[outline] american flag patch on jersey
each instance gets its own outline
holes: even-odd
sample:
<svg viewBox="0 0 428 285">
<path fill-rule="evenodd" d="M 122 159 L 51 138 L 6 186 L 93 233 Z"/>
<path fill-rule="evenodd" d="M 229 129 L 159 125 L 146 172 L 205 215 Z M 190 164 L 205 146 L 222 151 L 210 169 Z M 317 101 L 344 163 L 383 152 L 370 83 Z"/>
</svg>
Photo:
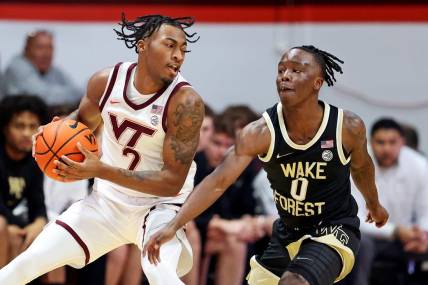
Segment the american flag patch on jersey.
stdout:
<svg viewBox="0 0 428 285">
<path fill-rule="evenodd" d="M 321 148 L 324 149 L 329 148 L 333 148 L 334 146 L 334 140 L 323 140 L 325 141 L 321 141 Z"/>
<path fill-rule="evenodd" d="M 163 110 L 163 106 L 161 106 L 153 104 L 152 107 L 151 112 L 152 114 L 156 114 L 160 115 L 161 114 Z"/>
</svg>

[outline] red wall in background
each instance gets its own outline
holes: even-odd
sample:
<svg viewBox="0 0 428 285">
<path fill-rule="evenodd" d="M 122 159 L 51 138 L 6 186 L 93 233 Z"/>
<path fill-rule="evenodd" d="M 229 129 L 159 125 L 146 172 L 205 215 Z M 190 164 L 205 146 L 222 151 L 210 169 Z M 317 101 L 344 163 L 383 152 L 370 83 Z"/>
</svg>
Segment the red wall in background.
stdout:
<svg viewBox="0 0 428 285">
<path fill-rule="evenodd" d="M 52 4 L 44 3 L 40 4 L 18 3 L 0 3 L 0 19 L 23 20 L 70 21 L 107 21 L 117 22 L 120 18 L 120 13 L 125 12 L 128 18 L 133 18 L 140 15 L 151 14 L 163 14 L 171 16 L 194 16 L 197 22 L 216 23 L 265 23 L 288 22 L 418 22 L 428 22 L 428 5 L 355 5 L 351 4 L 345 5 L 249 5 L 242 6 L 236 5 L 141 5 L 131 4 L 119 5 L 109 4 L 105 5 L 97 4 Z"/>
</svg>

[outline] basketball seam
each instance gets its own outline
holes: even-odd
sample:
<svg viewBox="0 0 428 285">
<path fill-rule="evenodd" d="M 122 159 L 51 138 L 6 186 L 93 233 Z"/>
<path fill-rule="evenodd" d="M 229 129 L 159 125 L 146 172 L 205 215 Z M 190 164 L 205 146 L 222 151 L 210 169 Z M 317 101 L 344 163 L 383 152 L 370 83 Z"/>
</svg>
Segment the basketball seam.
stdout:
<svg viewBox="0 0 428 285">
<path fill-rule="evenodd" d="M 65 145 L 79 134 L 86 130 L 90 130 L 87 127 L 83 129 L 76 133 L 68 139 L 54 152 L 52 150 L 53 155 L 48 161 L 45 165 L 43 171 L 45 172 L 49 163 L 51 162 L 54 157 L 58 157 L 56 158 L 60 159 L 57 154 Z"/>
<path fill-rule="evenodd" d="M 47 151 L 51 151 L 49 152 L 53 153 L 54 156 L 59 157 L 55 155 L 57 154 L 53 151 L 52 147 L 49 146 L 42 133 L 42 137 L 49 150 Z M 45 168 L 44 172 L 45 171 L 47 166 L 45 165 L 44 170 Z"/>
<path fill-rule="evenodd" d="M 40 153 L 43 154 L 45 154 L 50 151 L 53 153 L 52 149 L 56 142 L 57 137 L 59 130 L 65 122 L 65 120 L 61 120 L 63 121 L 56 127 L 52 145 L 50 147 L 43 135 L 44 134 L 44 130 L 41 135 L 45 143 L 48 148 L 48 151 L 44 153 Z"/>
<path fill-rule="evenodd" d="M 51 151 L 51 147 L 48 145 L 46 140 L 43 135 L 43 132 L 40 136 L 41 138 L 42 136 L 43 142 L 46 146 L 48 149 L 47 151 L 43 152 L 37 152 L 37 150 L 35 154 L 38 155 L 42 155 L 46 154 Z"/>
<path fill-rule="evenodd" d="M 63 120 L 60 125 L 56 128 L 55 133 L 55 135 L 53 141 L 52 146 L 49 146 L 52 148 L 55 144 L 59 130 L 65 122 L 65 120 Z"/>
</svg>

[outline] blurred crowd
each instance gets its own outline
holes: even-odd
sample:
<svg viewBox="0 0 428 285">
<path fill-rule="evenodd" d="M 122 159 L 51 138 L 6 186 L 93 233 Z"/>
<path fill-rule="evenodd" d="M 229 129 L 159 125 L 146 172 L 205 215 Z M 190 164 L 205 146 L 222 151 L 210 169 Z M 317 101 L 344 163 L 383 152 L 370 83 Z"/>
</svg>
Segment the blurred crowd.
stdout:
<svg viewBox="0 0 428 285">
<path fill-rule="evenodd" d="M 39 126 L 48 122 L 55 116 L 65 116 L 76 109 L 84 92 L 75 86 L 65 72 L 53 65 L 54 37 L 49 31 L 39 30 L 27 35 L 23 51 L 12 60 L 0 76 L 0 185 L 0 268 L 28 247 L 46 224 L 53 220 L 70 205 L 86 196 L 91 190 L 91 181 L 81 181 L 66 183 L 55 181 L 43 175 L 31 155 L 32 142 L 31 138 Z M 369 145 L 376 169 L 376 180 L 380 199 L 390 213 L 390 219 L 387 225 L 380 229 L 365 222 L 366 212 L 364 202 L 358 191 L 352 191 L 358 203 L 361 222 L 361 246 L 353 272 L 341 284 L 355 285 L 378 284 L 428 284 L 428 163 L 424 154 L 419 150 L 417 130 L 408 125 L 401 124 L 392 118 L 379 118 L 370 128 Z M 231 285 L 246 284 L 245 276 L 248 271 L 249 257 L 260 252 L 269 241 L 273 221 L 277 218 L 275 202 L 268 180 L 259 160 L 255 159 L 239 178 L 219 200 L 185 228 L 194 252 L 194 267 L 184 278 L 185 285 Z M 236 136 L 245 125 L 259 118 L 259 114 L 246 105 L 233 105 L 217 113 L 207 106 L 201 130 L 198 151 L 195 158 L 198 167 L 195 179 L 195 186 L 219 165 L 234 142 Z M 128 285 L 146 284 L 140 265 L 140 252 L 135 246 L 127 245 L 113 251 L 81 270 L 61 268 L 47 274 L 31 284 L 124 284 Z"/>
</svg>

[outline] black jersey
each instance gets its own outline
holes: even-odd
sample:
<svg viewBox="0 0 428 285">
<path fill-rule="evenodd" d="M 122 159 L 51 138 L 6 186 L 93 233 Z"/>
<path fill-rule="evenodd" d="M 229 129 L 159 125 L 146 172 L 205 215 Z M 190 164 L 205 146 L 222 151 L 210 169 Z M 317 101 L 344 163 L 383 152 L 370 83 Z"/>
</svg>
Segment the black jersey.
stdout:
<svg viewBox="0 0 428 285">
<path fill-rule="evenodd" d="M 357 228 L 359 223 L 357 216 L 357 205 L 351 194 L 350 179 L 350 158 L 346 154 L 342 146 L 342 132 L 343 110 L 320 101 L 324 108 L 324 114 L 320 128 L 312 140 L 304 145 L 296 144 L 289 138 L 283 116 L 281 102 L 275 105 L 266 111 L 263 115 L 271 134 L 271 142 L 268 153 L 263 156 L 259 157 L 262 161 L 273 191 L 274 199 L 280 216 L 287 226 L 297 227 L 336 223 L 348 224 Z"/>
<path fill-rule="evenodd" d="M 23 227 L 32 222 L 39 217 L 47 217 L 46 208 L 44 203 L 43 180 L 43 175 L 30 153 L 21 160 L 17 161 L 10 159 L 6 153 L 4 144 L 0 142 L 0 205 L 0 215 L 4 215 L 7 219 L 9 224 L 14 224 Z M 27 204 L 27 215 L 16 215 L 13 213 L 14 209 L 25 201 Z"/>
</svg>

